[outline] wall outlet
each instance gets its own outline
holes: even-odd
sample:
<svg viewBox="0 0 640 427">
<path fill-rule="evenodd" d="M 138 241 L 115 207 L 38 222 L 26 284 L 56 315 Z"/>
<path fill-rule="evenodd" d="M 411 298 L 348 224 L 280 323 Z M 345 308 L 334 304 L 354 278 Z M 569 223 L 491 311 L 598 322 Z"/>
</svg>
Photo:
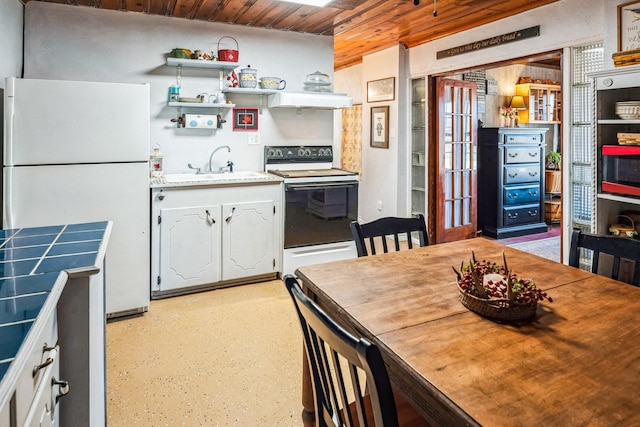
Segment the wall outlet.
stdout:
<svg viewBox="0 0 640 427">
<path fill-rule="evenodd" d="M 251 132 L 253 133 L 248 133 L 248 144 L 251 145 L 259 145 L 260 143 L 260 136 L 258 132 Z"/>
<path fill-rule="evenodd" d="M 378 211 L 382 211 L 383 209 L 383 205 L 382 201 L 379 200 L 377 203 L 377 209 Z"/>
</svg>

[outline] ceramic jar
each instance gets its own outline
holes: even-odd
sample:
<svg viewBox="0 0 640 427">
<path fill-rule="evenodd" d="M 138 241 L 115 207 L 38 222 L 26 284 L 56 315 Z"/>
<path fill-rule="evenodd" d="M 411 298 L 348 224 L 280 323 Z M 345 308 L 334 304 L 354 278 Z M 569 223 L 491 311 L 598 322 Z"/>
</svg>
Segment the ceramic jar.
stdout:
<svg viewBox="0 0 640 427">
<path fill-rule="evenodd" d="M 256 88 L 257 84 L 257 70 L 252 68 L 251 69 L 249 64 L 248 67 L 241 69 L 239 80 L 239 86 L 242 88 Z"/>
</svg>

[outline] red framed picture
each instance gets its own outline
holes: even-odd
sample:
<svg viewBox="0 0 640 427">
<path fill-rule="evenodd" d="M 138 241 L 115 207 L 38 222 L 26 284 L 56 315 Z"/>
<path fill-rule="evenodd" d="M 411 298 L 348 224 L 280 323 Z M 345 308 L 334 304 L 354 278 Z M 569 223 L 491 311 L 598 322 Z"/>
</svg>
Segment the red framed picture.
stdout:
<svg viewBox="0 0 640 427">
<path fill-rule="evenodd" d="M 233 130 L 256 131 L 258 130 L 258 108 L 233 108 Z"/>
</svg>

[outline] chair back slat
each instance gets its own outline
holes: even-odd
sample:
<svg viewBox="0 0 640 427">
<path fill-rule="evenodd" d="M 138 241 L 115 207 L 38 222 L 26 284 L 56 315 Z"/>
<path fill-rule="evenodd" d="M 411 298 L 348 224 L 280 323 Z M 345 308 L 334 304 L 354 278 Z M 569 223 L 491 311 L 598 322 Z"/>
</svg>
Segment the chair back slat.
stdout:
<svg viewBox="0 0 640 427">
<path fill-rule="evenodd" d="M 382 357 L 378 348 L 365 339 L 354 336 L 339 325 L 312 300 L 303 293 L 294 275 L 286 275 L 283 279 L 294 303 L 301 324 L 309 368 L 314 392 L 317 424 L 321 427 L 398 427 L 398 417 L 390 381 Z M 371 425 L 368 420 L 374 420 L 375 424 Z M 373 417 L 369 414 L 368 409 L 373 413 Z M 361 374 L 366 382 L 361 381 Z"/>
<path fill-rule="evenodd" d="M 386 239 L 393 239 L 393 248 L 397 251 L 401 250 L 400 242 L 402 237 L 406 237 L 408 249 L 413 249 L 412 233 L 417 233 L 420 247 L 429 245 L 425 220 L 423 214 L 419 214 L 415 217 L 410 218 L 390 217 L 381 218 L 368 223 L 361 224 L 354 220 L 350 225 L 351 229 L 359 257 L 368 256 L 370 251 L 372 255 L 376 254 L 380 248 L 376 246 L 376 241 L 381 240 L 381 246 L 384 253 L 389 252 L 389 246 Z"/>
<path fill-rule="evenodd" d="M 575 229 L 572 233 L 569 256 L 569 265 L 580 268 L 580 249 L 586 249 L 592 251 L 592 258 L 590 271 L 597 274 L 603 274 L 600 272 L 606 264 L 603 255 L 613 258 L 610 262 L 611 268 L 610 277 L 616 280 L 622 280 L 627 279 L 633 286 L 640 286 L 640 241 L 631 238 L 611 236 L 602 236 L 585 233 Z M 633 275 L 620 272 L 622 264 L 621 260 L 628 260 L 633 266 Z"/>
</svg>

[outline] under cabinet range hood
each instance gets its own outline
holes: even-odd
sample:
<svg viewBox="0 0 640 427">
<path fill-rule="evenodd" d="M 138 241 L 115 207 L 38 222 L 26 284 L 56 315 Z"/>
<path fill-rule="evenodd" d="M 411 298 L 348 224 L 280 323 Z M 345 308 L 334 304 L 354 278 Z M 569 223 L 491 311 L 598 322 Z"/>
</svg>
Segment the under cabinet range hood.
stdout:
<svg viewBox="0 0 640 427">
<path fill-rule="evenodd" d="M 325 109 L 335 109 L 348 108 L 353 105 L 353 99 L 345 94 L 333 93 L 290 92 L 278 92 L 269 96 L 268 104 L 270 108 L 291 108 L 300 109 L 304 108 Z"/>
</svg>

